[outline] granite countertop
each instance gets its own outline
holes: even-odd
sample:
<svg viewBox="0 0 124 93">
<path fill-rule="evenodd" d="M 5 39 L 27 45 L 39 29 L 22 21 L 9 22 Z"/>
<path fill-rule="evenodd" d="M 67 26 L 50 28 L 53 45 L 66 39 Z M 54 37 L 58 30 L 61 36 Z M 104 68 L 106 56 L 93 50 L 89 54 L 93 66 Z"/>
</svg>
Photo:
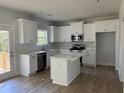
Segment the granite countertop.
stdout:
<svg viewBox="0 0 124 93">
<path fill-rule="evenodd" d="M 82 56 L 78 56 L 66 54 L 56 54 L 58 55 L 50 56 L 52 58 L 62 58 L 63 60 L 63 58 L 68 60 L 72 60 L 72 61 L 80 58 Z"/>
<path fill-rule="evenodd" d="M 35 51 L 37 52 L 32 52 L 22 53 L 20 54 L 30 55 L 42 53 L 46 53 L 46 51 Z"/>
</svg>

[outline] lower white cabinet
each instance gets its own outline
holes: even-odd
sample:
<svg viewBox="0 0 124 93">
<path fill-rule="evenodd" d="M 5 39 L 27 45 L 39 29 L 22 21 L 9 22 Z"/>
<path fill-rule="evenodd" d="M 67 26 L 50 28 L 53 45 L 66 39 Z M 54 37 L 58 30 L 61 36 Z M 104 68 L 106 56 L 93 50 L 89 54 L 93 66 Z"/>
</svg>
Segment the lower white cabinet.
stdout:
<svg viewBox="0 0 124 93">
<path fill-rule="evenodd" d="M 96 54 L 95 49 L 87 49 L 89 50 L 85 50 L 85 52 L 83 56 L 83 64 L 88 66 L 92 66 L 96 67 Z"/>
<path fill-rule="evenodd" d="M 20 74 L 25 76 L 29 76 L 35 73 L 36 73 L 37 69 L 37 54 L 30 54 L 32 55 L 26 54 L 21 54 L 20 57 Z"/>
</svg>

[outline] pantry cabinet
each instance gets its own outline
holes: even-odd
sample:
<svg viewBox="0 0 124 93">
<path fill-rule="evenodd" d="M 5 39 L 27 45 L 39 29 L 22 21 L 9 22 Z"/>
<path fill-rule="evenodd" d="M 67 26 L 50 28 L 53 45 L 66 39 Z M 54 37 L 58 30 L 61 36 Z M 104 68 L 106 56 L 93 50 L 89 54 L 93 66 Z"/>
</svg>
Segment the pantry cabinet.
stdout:
<svg viewBox="0 0 124 93">
<path fill-rule="evenodd" d="M 95 34 L 94 23 L 90 23 L 88 24 L 84 24 L 84 41 L 87 42 L 93 42 L 91 41 L 95 42 Z"/>
<path fill-rule="evenodd" d="M 37 43 L 37 31 L 38 23 L 30 20 L 24 19 L 19 19 L 17 20 L 19 35 L 19 42 L 20 44 L 29 43 Z"/>
<path fill-rule="evenodd" d="M 95 24 L 95 31 L 98 32 L 116 32 L 116 28 L 117 20 L 108 20 L 106 21 L 98 21 L 94 22 Z"/>
</svg>

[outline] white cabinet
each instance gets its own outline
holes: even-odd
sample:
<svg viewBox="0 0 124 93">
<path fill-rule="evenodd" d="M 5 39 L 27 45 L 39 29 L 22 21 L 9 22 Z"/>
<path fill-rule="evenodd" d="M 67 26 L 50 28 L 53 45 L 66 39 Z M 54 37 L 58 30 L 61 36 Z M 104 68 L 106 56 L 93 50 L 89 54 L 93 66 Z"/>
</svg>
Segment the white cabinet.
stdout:
<svg viewBox="0 0 124 93">
<path fill-rule="evenodd" d="M 69 23 L 72 25 L 68 26 L 50 26 L 49 41 L 50 42 L 71 42 L 71 35 L 77 33 L 83 33 L 83 22 L 77 22 L 73 23 Z"/>
<path fill-rule="evenodd" d="M 37 71 L 37 54 L 27 55 L 29 54 L 21 54 L 20 57 L 20 66 L 19 64 L 20 68 L 20 74 L 25 76 L 29 76 L 33 74 Z"/>
<path fill-rule="evenodd" d="M 71 29 L 70 31 L 71 27 L 69 26 L 49 26 L 50 30 L 49 35 L 48 39 L 49 37 L 49 42 L 71 42 L 71 31 L 70 33 Z"/>
<path fill-rule="evenodd" d="M 37 27 L 38 23 L 36 22 L 24 19 L 18 19 L 17 21 L 18 25 L 19 37 L 19 43 L 23 44 L 24 43 L 37 43 Z"/>
<path fill-rule="evenodd" d="M 92 23 L 88 24 L 84 24 L 84 41 L 86 42 L 95 41 L 93 42 L 97 41 L 95 39 L 95 35 L 94 24 Z"/>
<path fill-rule="evenodd" d="M 91 48 L 92 49 L 86 49 L 83 57 L 83 64 L 85 65 L 92 66 L 96 67 L 96 54 L 95 49 Z"/>
<path fill-rule="evenodd" d="M 96 21 L 95 24 L 95 31 L 98 32 L 116 32 L 116 28 L 117 20 L 109 20 L 105 21 Z"/>
<path fill-rule="evenodd" d="M 63 86 L 67 86 L 79 75 L 80 71 L 80 59 L 78 56 L 75 60 L 74 56 L 72 59 L 67 58 L 67 56 L 65 55 L 66 57 L 63 57 L 63 55 L 59 57 L 53 57 L 55 56 L 51 57 L 50 58 L 51 71 L 50 69 L 51 73 L 51 78 L 53 81 L 53 83 L 63 85 Z"/>
<path fill-rule="evenodd" d="M 68 26 L 59 26 L 61 27 L 57 27 L 58 35 L 58 42 L 71 42 L 71 32 L 70 28 L 72 27 Z"/>
<path fill-rule="evenodd" d="M 72 34 L 79 33 L 83 33 L 83 22 L 73 22 L 75 23 L 70 23 L 71 25 L 71 29 L 72 33 L 71 31 Z"/>
<path fill-rule="evenodd" d="M 58 40 L 58 34 L 57 27 L 55 26 L 49 26 L 49 32 L 48 36 L 49 34 L 48 38 L 48 42 L 57 42 Z"/>
</svg>

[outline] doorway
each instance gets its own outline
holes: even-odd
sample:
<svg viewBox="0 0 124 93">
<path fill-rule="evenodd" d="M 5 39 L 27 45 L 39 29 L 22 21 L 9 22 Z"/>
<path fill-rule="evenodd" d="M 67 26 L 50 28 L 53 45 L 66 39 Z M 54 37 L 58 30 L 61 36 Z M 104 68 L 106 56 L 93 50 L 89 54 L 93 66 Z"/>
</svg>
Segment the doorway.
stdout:
<svg viewBox="0 0 124 93">
<path fill-rule="evenodd" d="M 14 44 L 13 41 L 13 27 L 11 26 L 0 25 L 0 81 L 4 80 L 13 76 L 14 76 L 14 59 L 13 44 Z"/>
<path fill-rule="evenodd" d="M 105 33 L 97 33 L 96 36 L 96 61 L 98 65 L 114 66 L 115 66 L 115 41 L 116 37 L 115 39 L 115 34 L 116 33 L 112 32 L 107 33 L 109 32 Z"/>
<path fill-rule="evenodd" d="M 9 31 L 1 30 L 0 31 L 0 74 L 2 74 L 10 71 L 10 66 L 9 53 Z"/>
</svg>

